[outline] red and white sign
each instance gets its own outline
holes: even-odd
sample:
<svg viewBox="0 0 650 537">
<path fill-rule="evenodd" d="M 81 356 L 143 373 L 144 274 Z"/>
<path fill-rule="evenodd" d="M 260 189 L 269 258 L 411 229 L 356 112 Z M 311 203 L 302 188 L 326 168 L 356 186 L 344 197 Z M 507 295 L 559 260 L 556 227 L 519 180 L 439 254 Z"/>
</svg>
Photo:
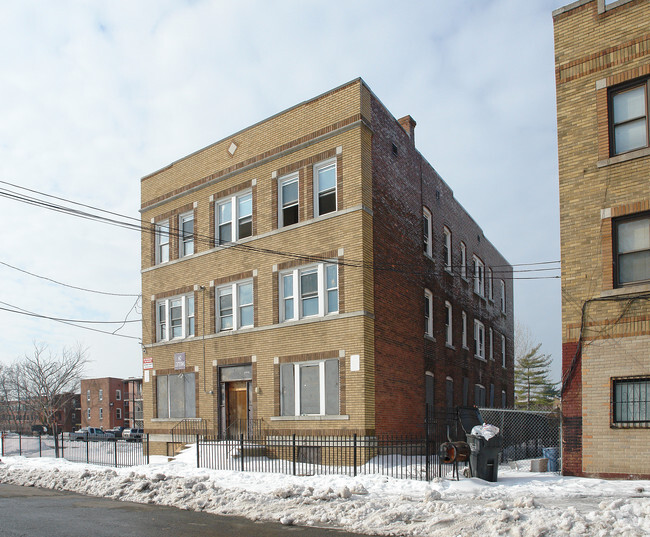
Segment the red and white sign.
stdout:
<svg viewBox="0 0 650 537">
<path fill-rule="evenodd" d="M 143 370 L 146 370 L 153 369 L 153 358 L 151 357 L 144 357 L 143 360 Z"/>
</svg>

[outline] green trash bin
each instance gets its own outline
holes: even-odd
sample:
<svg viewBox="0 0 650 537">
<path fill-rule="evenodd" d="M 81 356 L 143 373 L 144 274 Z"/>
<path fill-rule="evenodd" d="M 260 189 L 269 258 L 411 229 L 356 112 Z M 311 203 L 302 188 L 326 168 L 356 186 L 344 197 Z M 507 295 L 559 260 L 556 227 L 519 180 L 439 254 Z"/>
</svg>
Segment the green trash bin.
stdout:
<svg viewBox="0 0 650 537">
<path fill-rule="evenodd" d="M 471 434 L 471 430 L 478 425 L 483 425 L 483 421 L 479 411 L 476 407 L 458 407 L 458 415 L 462 428 L 465 433 L 471 450 L 470 461 L 470 469 L 472 476 L 491 482 L 496 482 L 498 478 L 499 457 L 503 446 L 503 438 L 501 434 L 496 435 L 488 440 L 481 436 Z"/>
</svg>

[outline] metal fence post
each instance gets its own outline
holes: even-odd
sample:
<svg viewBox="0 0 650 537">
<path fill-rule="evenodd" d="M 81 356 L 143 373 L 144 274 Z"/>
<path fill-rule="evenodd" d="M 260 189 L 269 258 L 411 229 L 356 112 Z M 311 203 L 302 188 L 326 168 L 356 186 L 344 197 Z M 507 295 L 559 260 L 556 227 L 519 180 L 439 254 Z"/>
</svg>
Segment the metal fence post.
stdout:
<svg viewBox="0 0 650 537">
<path fill-rule="evenodd" d="M 89 463 L 89 442 L 87 432 L 86 435 L 86 453 L 87 461 L 85 462 Z"/>
<path fill-rule="evenodd" d="M 149 449 L 150 441 L 150 433 L 147 433 L 147 441 L 146 454 L 147 464 L 151 463 L 150 462 L 150 453 Z"/>
<path fill-rule="evenodd" d="M 61 431 L 61 458 L 65 458 L 64 451 L 64 433 L 65 432 Z"/>
<path fill-rule="evenodd" d="M 114 458 L 115 466 L 116 468 L 118 467 L 118 463 L 117 444 L 117 437 L 115 437 L 113 438 L 114 444 Z"/>
<path fill-rule="evenodd" d="M 2 432 L 0 440 L 2 456 L 4 457 L 5 455 L 5 434 L 3 433 Z"/>
<path fill-rule="evenodd" d="M 357 475 L 357 435 L 355 432 L 353 435 L 353 465 L 354 469 L 353 472 L 353 476 L 356 477 Z"/>
<path fill-rule="evenodd" d="M 200 438 L 199 440 L 199 435 L 197 432 L 196 436 L 197 454 L 197 468 L 200 468 L 200 442 L 199 444 Z"/>
<path fill-rule="evenodd" d="M 430 449 L 430 442 L 429 429 L 428 418 L 425 424 L 425 477 L 427 482 L 430 481 L 430 461 L 429 457 Z"/>
<path fill-rule="evenodd" d="M 22 433 L 19 432 L 19 455 L 22 456 Z"/>
<path fill-rule="evenodd" d="M 39 457 L 42 457 L 42 437 L 43 436 L 39 435 Z"/>
<path fill-rule="evenodd" d="M 243 433 L 240 433 L 240 447 L 241 467 L 241 471 L 244 472 L 244 437 Z"/>
<path fill-rule="evenodd" d="M 294 433 L 292 436 L 292 452 L 293 470 L 293 474 L 295 477 L 296 473 L 296 436 Z"/>
</svg>

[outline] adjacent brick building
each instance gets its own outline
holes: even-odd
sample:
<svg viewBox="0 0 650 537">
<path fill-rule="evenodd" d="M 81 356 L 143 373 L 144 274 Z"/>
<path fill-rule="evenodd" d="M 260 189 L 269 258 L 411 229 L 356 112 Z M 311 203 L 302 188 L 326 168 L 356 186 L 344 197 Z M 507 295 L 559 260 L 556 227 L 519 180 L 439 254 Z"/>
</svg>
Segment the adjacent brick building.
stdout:
<svg viewBox="0 0 650 537">
<path fill-rule="evenodd" d="M 650 231 L 650 137 L 649 133 L 650 65 L 650 3 L 645 0 L 622 0 L 606 3 L 602 0 L 583 0 L 554 11 L 556 70 L 562 263 L 563 354 L 563 470 L 564 474 L 610 477 L 650 477 Z"/>
<path fill-rule="evenodd" d="M 512 269 L 454 197 L 452 191 L 415 147 L 415 122 L 409 115 L 397 121 L 360 78 L 269 118 L 175 162 L 141 180 L 143 217 L 152 227 L 142 235 L 142 261 L 145 429 L 152 434 L 152 447 L 163 453 L 173 426 L 187 418 L 220 435 L 251 428 L 299 434 L 341 434 L 422 433 L 427 404 L 443 411 L 462 404 L 513 405 L 513 312 Z"/>
<path fill-rule="evenodd" d="M 81 380 L 81 417 L 80 424 L 84 427 L 89 426 L 101 428 L 105 430 L 120 426 L 127 427 L 142 427 L 142 412 L 141 379 L 125 379 L 106 377 L 95 379 L 87 379 Z"/>
</svg>

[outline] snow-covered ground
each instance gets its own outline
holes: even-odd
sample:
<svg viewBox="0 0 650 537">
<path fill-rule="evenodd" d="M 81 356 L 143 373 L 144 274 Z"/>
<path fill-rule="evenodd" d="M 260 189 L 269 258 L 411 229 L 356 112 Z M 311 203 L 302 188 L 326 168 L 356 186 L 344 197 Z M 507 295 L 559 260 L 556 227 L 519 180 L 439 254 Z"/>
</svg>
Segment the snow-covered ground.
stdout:
<svg viewBox="0 0 650 537">
<path fill-rule="evenodd" d="M 650 536 L 650 481 L 615 481 L 562 477 L 555 474 L 529 472 L 529 462 L 500 468 L 498 482 L 490 483 L 474 478 L 461 477 L 460 481 L 437 479 L 432 482 L 393 479 L 385 476 L 342 477 L 333 475 L 298 477 L 274 474 L 197 469 L 195 446 L 170 463 L 163 457 L 153 457 L 150 465 L 116 469 L 69 462 L 61 459 L 43 458 L 4 457 L 0 463 L 0 482 L 68 491 L 128 501 L 157 504 L 224 515 L 236 515 L 259 521 L 277 521 L 285 524 L 337 527 L 353 532 L 382 535 L 445 536 L 506 535 L 522 537 L 535 536 Z"/>
</svg>

